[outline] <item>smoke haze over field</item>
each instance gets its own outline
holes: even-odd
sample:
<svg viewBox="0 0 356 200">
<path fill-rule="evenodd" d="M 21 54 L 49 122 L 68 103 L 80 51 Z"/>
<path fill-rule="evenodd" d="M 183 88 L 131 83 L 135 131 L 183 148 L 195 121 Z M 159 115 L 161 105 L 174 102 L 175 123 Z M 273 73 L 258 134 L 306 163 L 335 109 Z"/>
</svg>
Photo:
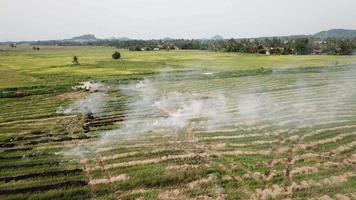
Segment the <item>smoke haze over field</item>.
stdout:
<svg viewBox="0 0 356 200">
<path fill-rule="evenodd" d="M 133 83 L 112 87 L 118 89 L 121 95 L 127 96 L 128 100 L 124 108 L 124 119 L 121 123 L 120 128 L 103 132 L 96 144 L 90 147 L 90 153 L 98 148 L 114 145 L 123 138 L 140 137 L 147 133 L 153 133 L 173 136 L 182 133 L 200 131 L 217 131 L 226 129 L 246 127 L 255 127 L 263 124 L 287 130 L 303 128 L 343 120 L 349 116 L 343 114 L 345 104 L 349 107 L 354 105 L 356 82 L 354 78 L 356 74 L 355 66 L 350 68 L 338 68 L 322 69 L 313 73 L 305 73 L 302 68 L 300 71 L 280 71 L 267 75 L 220 79 L 203 80 L 187 80 L 191 77 L 197 77 L 194 73 L 205 74 L 200 72 L 192 72 L 180 75 L 184 82 L 178 80 L 176 75 L 173 79 L 169 74 L 161 75 Z M 92 93 L 88 98 L 76 102 L 65 110 L 71 109 L 69 113 L 78 112 L 84 112 L 79 108 L 86 107 L 92 108 L 93 113 L 99 112 L 97 116 L 106 111 L 99 108 L 107 105 L 105 100 L 107 93 Z M 74 154 L 83 155 L 80 149 L 76 148 Z M 214 84 L 214 81 L 220 81 L 225 80 L 224 84 Z M 99 95 L 100 99 L 96 99 L 95 94 Z"/>
<path fill-rule="evenodd" d="M 88 82 L 82 84 L 84 85 L 78 86 L 83 88 L 88 87 L 87 89 L 91 88 L 89 89 L 96 92 L 92 93 L 88 96 L 83 99 L 80 99 L 74 102 L 73 104 L 66 108 L 60 107 L 58 108 L 57 113 L 67 114 L 82 113 L 82 114 L 101 113 L 103 110 L 103 108 L 106 104 L 105 97 L 107 97 L 107 92 L 108 88 L 104 85 L 99 83 L 93 83 Z"/>
<path fill-rule="evenodd" d="M 271 1 L 257 0 L 224 0 L 220 1 L 210 0 L 122 0 L 118 1 L 112 0 L 63 0 L 59 1 L 51 0 L 0 0 L 0 28 L 0 41 L 12 40 L 16 41 L 23 40 L 39 40 L 62 39 L 89 33 L 94 34 L 100 38 L 119 37 L 126 37 L 142 39 L 161 38 L 167 37 L 178 38 L 209 38 L 219 33 L 227 38 L 232 37 L 236 38 L 304 34 L 309 34 L 333 28 L 339 28 L 356 29 L 354 21 L 356 17 L 356 0 L 333 0 L 329 1 L 321 0 L 275 0 Z"/>
</svg>

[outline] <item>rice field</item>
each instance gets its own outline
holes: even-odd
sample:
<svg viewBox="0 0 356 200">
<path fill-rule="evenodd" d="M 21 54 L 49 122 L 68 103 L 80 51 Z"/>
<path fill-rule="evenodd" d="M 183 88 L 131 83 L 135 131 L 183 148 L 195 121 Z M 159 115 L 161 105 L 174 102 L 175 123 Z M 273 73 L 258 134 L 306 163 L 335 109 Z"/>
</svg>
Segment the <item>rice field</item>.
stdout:
<svg viewBox="0 0 356 200">
<path fill-rule="evenodd" d="M 116 62 L 110 59 L 112 48 L 53 47 L 33 53 L 28 46 L 7 52 L 0 52 L 0 93 L 0 199 L 341 199 L 356 199 L 356 61 L 355 57 L 317 56 L 269 56 L 230 54 L 194 51 L 150 52 L 123 52 L 123 60 Z M 82 81 L 93 81 L 93 90 L 89 92 L 72 87 L 80 86 Z M 70 63 L 72 55 L 78 55 L 81 65 L 73 67 Z"/>
</svg>

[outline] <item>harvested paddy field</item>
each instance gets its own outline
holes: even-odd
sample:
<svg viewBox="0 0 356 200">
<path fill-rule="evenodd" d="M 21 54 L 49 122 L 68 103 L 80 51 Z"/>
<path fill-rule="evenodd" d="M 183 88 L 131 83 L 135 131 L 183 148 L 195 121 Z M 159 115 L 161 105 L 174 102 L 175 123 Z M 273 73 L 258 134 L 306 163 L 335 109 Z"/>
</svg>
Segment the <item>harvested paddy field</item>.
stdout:
<svg viewBox="0 0 356 200">
<path fill-rule="evenodd" d="M 113 49 L 75 48 L 52 48 L 34 53 L 26 49 L 0 53 L 0 70 L 16 77 L 13 84 L 9 78 L 0 81 L 7 83 L 0 86 L 0 199 L 356 199 L 356 61 L 355 57 L 309 56 L 261 56 L 183 51 L 143 53 L 123 52 L 123 60 L 116 63 L 109 58 Z M 86 81 L 91 81 L 91 92 L 73 88 Z M 68 64 L 74 52 L 82 61 L 79 67 Z"/>
</svg>

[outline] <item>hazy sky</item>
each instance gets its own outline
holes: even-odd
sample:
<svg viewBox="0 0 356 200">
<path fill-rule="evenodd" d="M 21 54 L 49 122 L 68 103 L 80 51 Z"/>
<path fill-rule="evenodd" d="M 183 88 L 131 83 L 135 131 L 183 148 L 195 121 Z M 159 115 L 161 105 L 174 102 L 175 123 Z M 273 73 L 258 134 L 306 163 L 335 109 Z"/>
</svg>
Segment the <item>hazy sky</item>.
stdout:
<svg viewBox="0 0 356 200">
<path fill-rule="evenodd" d="M 63 39 L 83 34 L 91 33 L 100 38 L 119 37 L 126 37 L 144 39 L 169 37 L 176 38 L 209 38 L 217 34 L 230 38 L 269 36 L 299 34 L 309 34 L 332 28 L 341 28 L 356 29 L 356 0 L 0 0 L 0 41 Z"/>
</svg>

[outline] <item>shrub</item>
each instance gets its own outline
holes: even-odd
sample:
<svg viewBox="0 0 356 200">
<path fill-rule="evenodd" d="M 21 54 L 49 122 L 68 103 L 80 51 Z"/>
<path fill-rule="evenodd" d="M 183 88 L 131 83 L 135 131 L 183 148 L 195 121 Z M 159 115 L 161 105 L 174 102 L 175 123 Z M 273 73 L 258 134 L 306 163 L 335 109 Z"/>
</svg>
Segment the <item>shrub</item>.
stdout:
<svg viewBox="0 0 356 200">
<path fill-rule="evenodd" d="M 79 65 L 79 58 L 76 56 L 74 56 L 72 61 L 73 65 Z"/>
<path fill-rule="evenodd" d="M 120 52 L 116 51 L 112 54 L 112 58 L 116 60 L 121 58 L 121 56 Z"/>
</svg>

